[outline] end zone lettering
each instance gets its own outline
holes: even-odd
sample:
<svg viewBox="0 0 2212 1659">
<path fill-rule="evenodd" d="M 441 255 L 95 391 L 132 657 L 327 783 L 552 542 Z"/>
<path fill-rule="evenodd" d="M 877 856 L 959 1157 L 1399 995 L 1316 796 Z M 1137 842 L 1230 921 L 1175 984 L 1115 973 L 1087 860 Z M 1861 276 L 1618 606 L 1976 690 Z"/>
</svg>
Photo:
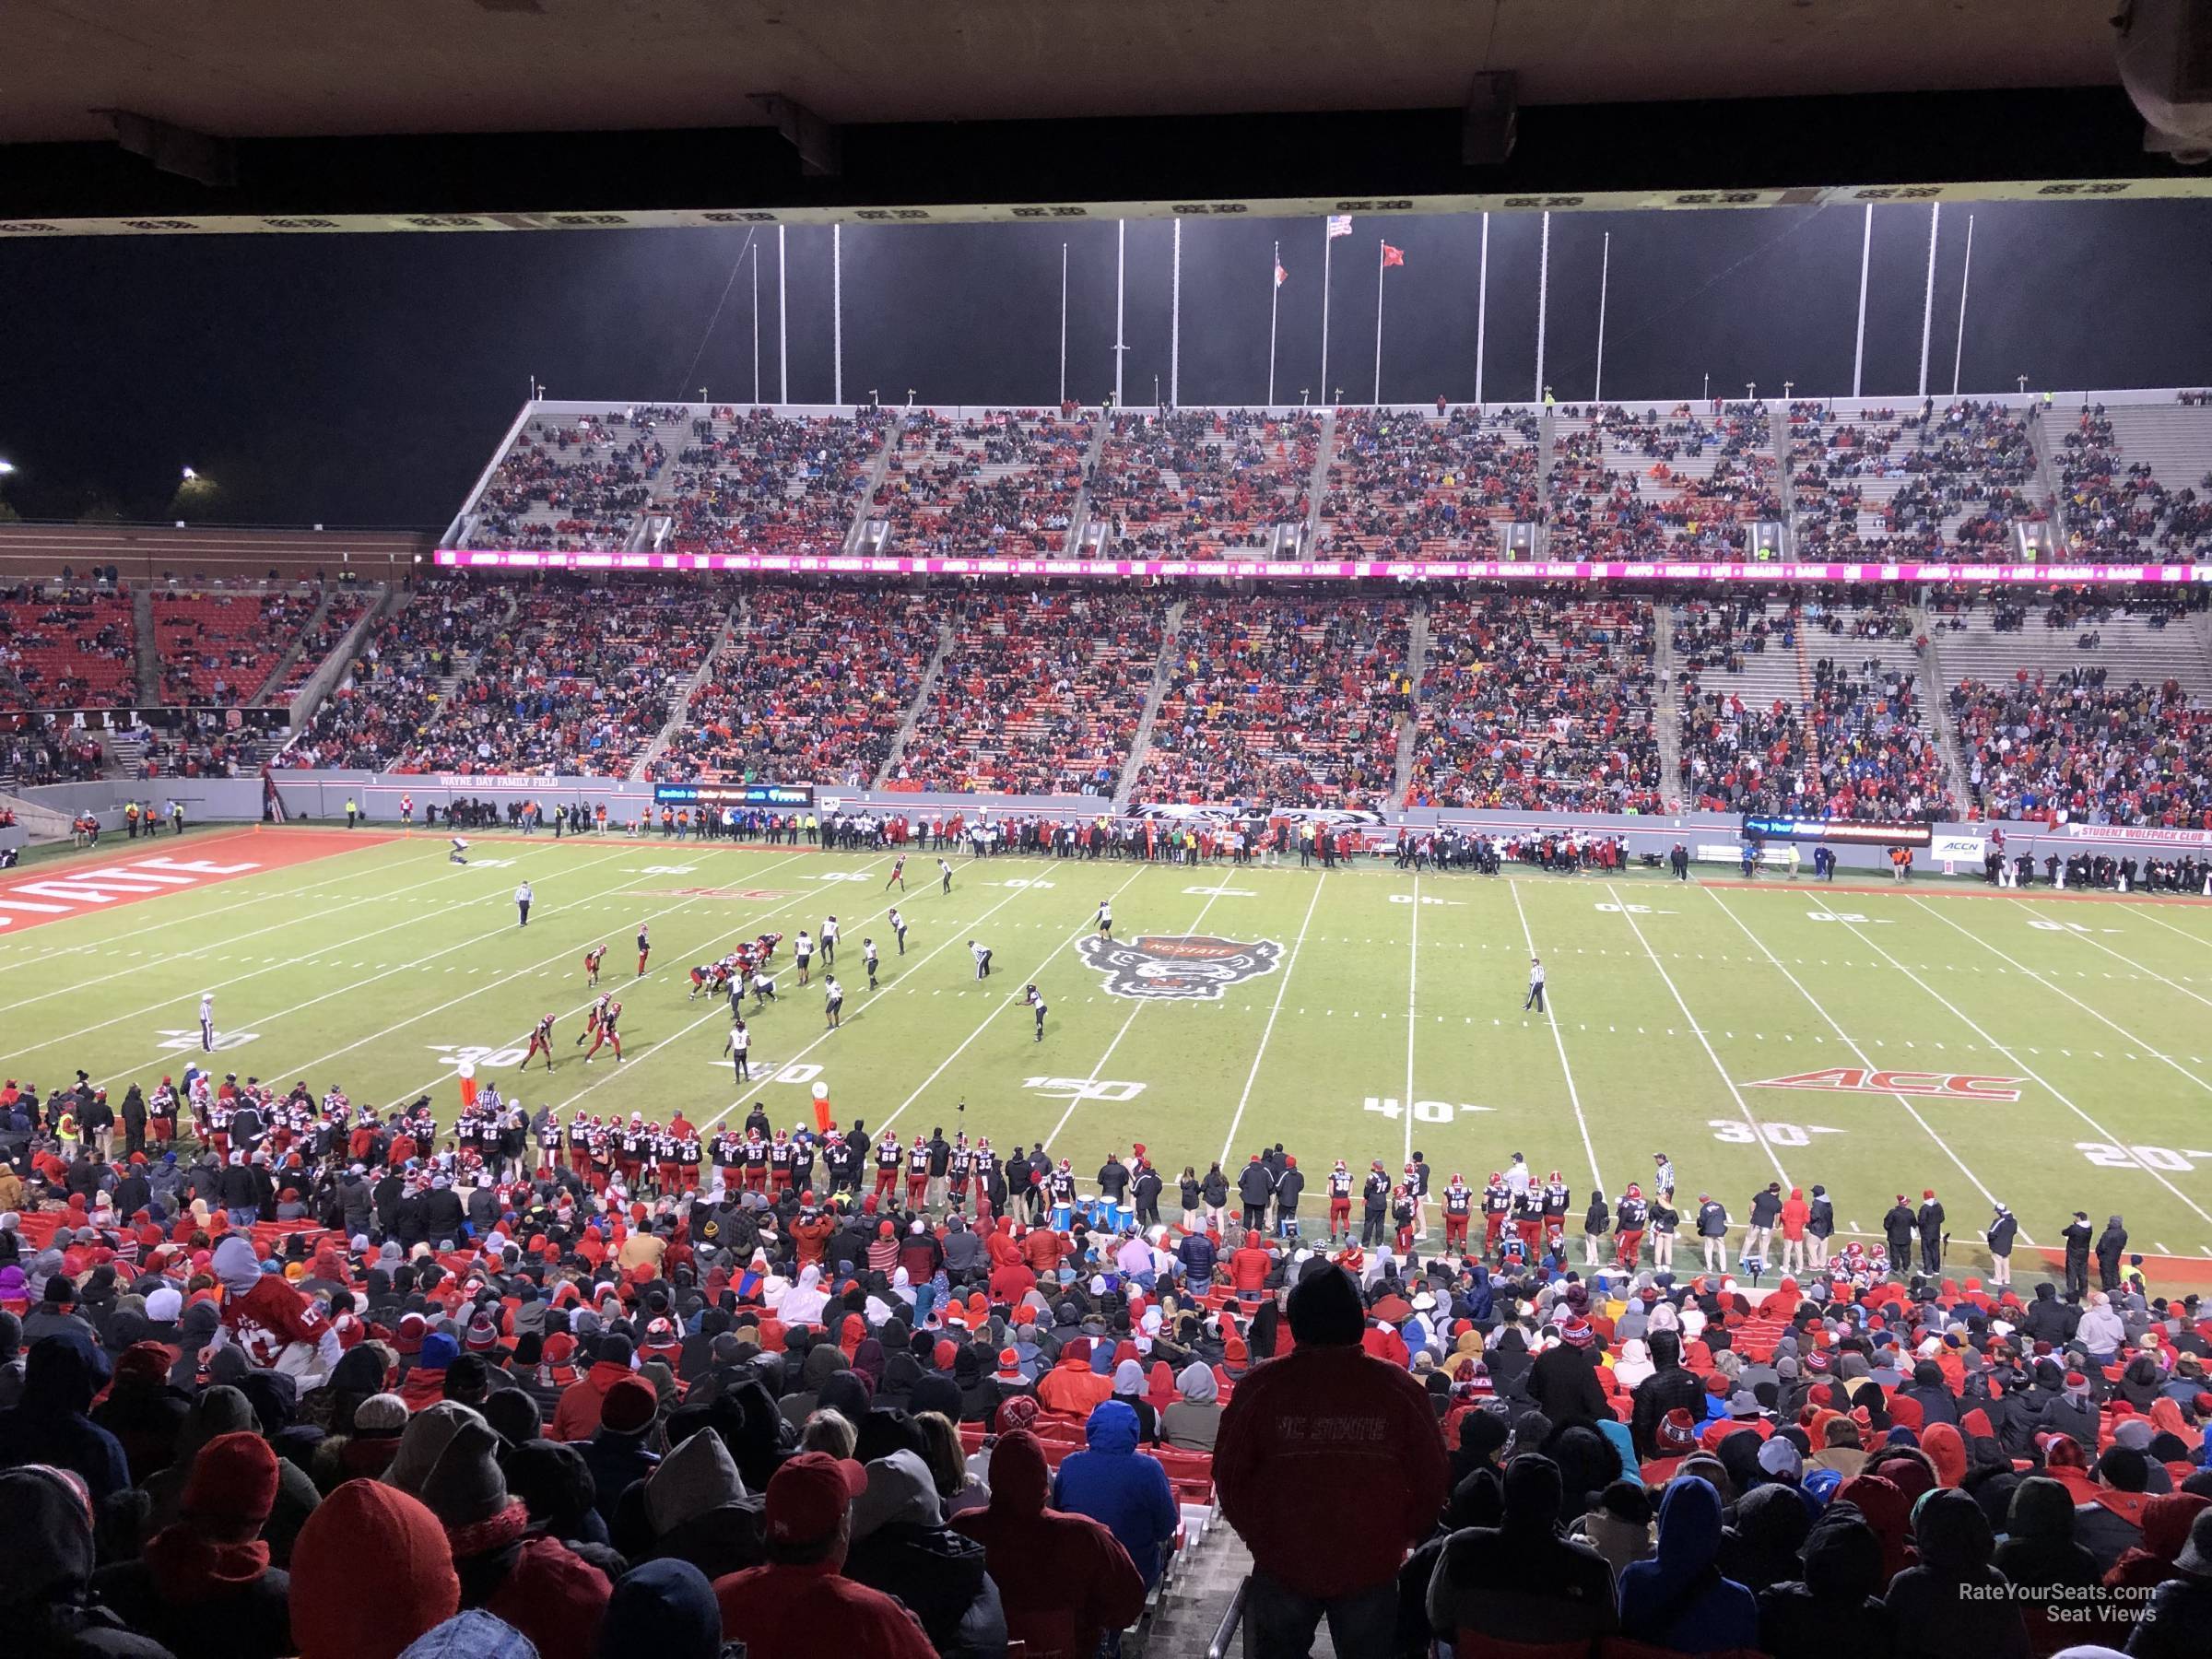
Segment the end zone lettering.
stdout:
<svg viewBox="0 0 2212 1659">
<path fill-rule="evenodd" d="M 1836 1067 L 1752 1082 L 1749 1087 L 1885 1094 L 1996 1101 L 2018 1101 L 2021 1097 L 2021 1079 L 1963 1074 L 1942 1074 L 1922 1071 Z"/>
</svg>

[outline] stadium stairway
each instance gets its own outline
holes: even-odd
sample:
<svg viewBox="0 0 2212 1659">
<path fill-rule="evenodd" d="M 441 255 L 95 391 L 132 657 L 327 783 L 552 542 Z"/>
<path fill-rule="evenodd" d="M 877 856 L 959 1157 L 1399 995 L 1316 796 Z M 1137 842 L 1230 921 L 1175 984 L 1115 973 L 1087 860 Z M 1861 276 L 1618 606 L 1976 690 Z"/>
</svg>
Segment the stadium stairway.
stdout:
<svg viewBox="0 0 2212 1659">
<path fill-rule="evenodd" d="M 1069 526 L 1064 548 L 1071 554 L 1078 553 L 1084 547 L 1088 526 L 1088 493 L 1091 482 L 1097 477 L 1112 422 L 1102 409 L 1090 412 L 1094 417 L 1091 437 L 1085 454 L 1082 482 L 1071 504 Z"/>
<path fill-rule="evenodd" d="M 747 616 L 747 606 L 742 594 L 727 608 L 719 632 L 672 708 L 665 725 L 632 765 L 627 776 L 633 782 L 650 777 L 649 767 L 664 754 L 675 734 L 684 726 L 692 700 L 707 681 L 720 653 Z"/>
<path fill-rule="evenodd" d="M 1170 607 L 1163 621 L 1161 648 L 1156 663 L 1154 677 L 1113 796 L 1113 809 L 1118 814 L 1127 810 L 1148 748 L 1156 721 L 1167 688 L 1186 608 L 1186 601 L 1177 600 Z"/>
<path fill-rule="evenodd" d="M 474 676 L 482 654 L 474 652 L 457 665 L 456 672 L 440 678 L 435 709 L 414 737 L 414 746 L 418 747 L 443 723 L 453 707 L 457 688 Z M 509 593 L 507 608 L 491 629 L 489 637 L 496 639 L 506 631 L 520 609 L 524 590 L 518 588 Z"/>
<path fill-rule="evenodd" d="M 1947 680 L 1940 648 L 1940 633 L 1924 605 L 1916 604 L 1910 609 L 1916 638 L 1926 642 L 1920 649 L 1921 668 L 1919 705 L 1924 709 L 1943 757 L 1955 807 L 1961 810 L 1972 798 L 1968 786 L 1968 771 L 1948 702 Z"/>
<path fill-rule="evenodd" d="M 1653 714 L 1653 729 L 1660 753 L 1665 803 L 1670 810 L 1679 810 L 1688 800 L 1681 751 L 1679 717 L 1669 717 L 1669 699 L 1678 708 L 1677 662 L 1673 641 L 1675 629 L 1682 624 L 1679 606 L 1669 605 L 1660 607 L 1654 618 L 1654 649 L 1653 665 L 1661 700 Z"/>
<path fill-rule="evenodd" d="M 870 509 L 878 489 L 888 476 L 904 424 L 904 415 L 896 413 L 885 426 L 883 441 L 871 462 L 855 499 L 853 518 L 848 527 L 842 549 L 849 555 L 865 551 L 881 551 L 880 547 L 867 548 L 863 545 L 870 536 Z"/>
<path fill-rule="evenodd" d="M 1300 532 L 1301 541 L 1295 552 L 1302 557 L 1320 546 L 1320 529 L 1331 462 L 1334 454 L 1337 425 L 1336 415 L 1333 410 L 1324 415 L 1314 466 L 1308 482 L 1309 506 Z"/>
<path fill-rule="evenodd" d="M 1429 609 L 1425 597 L 1415 601 L 1408 619 L 1407 683 L 1417 691 L 1406 712 L 1400 716 L 1392 801 L 1402 805 L 1407 802 L 1419 724 L 1418 709 L 1418 688 L 1423 686 L 1429 641 Z"/>
<path fill-rule="evenodd" d="M 312 714 L 346 674 L 378 624 L 392 611 L 407 601 L 406 591 L 397 583 L 371 586 L 368 604 L 351 629 L 339 639 L 313 673 L 292 693 L 286 723 L 290 733 L 304 730 Z"/>
<path fill-rule="evenodd" d="M 152 594 L 149 583 L 136 583 L 131 588 L 135 658 L 135 674 L 140 702 L 150 707 L 160 701 L 160 668 L 159 648 L 153 625 Z"/>
<path fill-rule="evenodd" d="M 326 585 L 312 614 L 298 630 L 264 681 L 246 700 L 246 706 L 260 706 L 272 688 L 281 687 L 291 667 L 304 652 L 306 640 L 324 623 L 335 592 Z"/>
<path fill-rule="evenodd" d="M 2065 547 L 2067 533 L 2066 496 L 2061 483 L 2051 425 L 2043 417 L 2041 406 L 2030 409 L 2026 424 L 2037 466 L 2037 484 L 2041 497 L 2048 503 L 2054 529 L 2055 546 Z"/>
<path fill-rule="evenodd" d="M 896 775 L 923 711 L 927 707 L 946 657 L 957 637 L 956 622 L 949 617 L 940 624 L 935 648 L 884 761 L 872 781 L 871 788 L 884 790 Z"/>
<path fill-rule="evenodd" d="M 1780 505 L 1783 539 L 1782 557 L 1785 559 L 1796 559 L 1794 477 L 1791 452 L 1789 406 L 1787 397 L 1769 406 L 1770 443 L 1775 465 L 1775 491 Z"/>
</svg>

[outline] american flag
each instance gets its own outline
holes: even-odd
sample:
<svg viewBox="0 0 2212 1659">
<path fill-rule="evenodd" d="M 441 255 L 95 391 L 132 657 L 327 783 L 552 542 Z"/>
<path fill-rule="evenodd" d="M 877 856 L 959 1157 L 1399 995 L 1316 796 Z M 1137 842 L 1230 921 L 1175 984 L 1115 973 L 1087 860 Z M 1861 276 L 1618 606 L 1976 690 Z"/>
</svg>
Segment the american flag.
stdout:
<svg viewBox="0 0 2212 1659">
<path fill-rule="evenodd" d="M 1328 217 L 1326 223 L 1326 232 L 1328 241 L 1351 234 L 1351 218 L 1349 215 L 1334 215 Z"/>
</svg>

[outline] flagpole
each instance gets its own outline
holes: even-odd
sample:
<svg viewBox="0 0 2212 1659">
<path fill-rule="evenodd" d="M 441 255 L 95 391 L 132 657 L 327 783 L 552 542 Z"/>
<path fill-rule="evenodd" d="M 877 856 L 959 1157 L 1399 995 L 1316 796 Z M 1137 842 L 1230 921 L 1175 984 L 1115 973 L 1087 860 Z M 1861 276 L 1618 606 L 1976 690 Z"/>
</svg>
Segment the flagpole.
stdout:
<svg viewBox="0 0 2212 1659">
<path fill-rule="evenodd" d="M 777 288 L 777 316 L 779 331 L 779 405 L 789 405 L 787 334 L 785 241 L 786 227 L 778 225 L 779 275 Z"/>
<path fill-rule="evenodd" d="M 1609 279 L 1609 246 L 1610 235 L 1608 230 L 1604 236 L 1601 257 L 1601 292 L 1596 343 L 1596 362 L 1593 403 L 1602 403 L 1603 358 Z"/>
<path fill-rule="evenodd" d="M 1545 210 L 1541 217 L 1541 231 L 1538 310 L 1534 401 L 1540 406 L 1544 398 L 1544 368 L 1548 284 L 1549 210 Z"/>
<path fill-rule="evenodd" d="M 759 324 L 759 246 L 756 240 L 752 249 L 752 335 L 753 402 L 757 407 L 760 400 Z"/>
<path fill-rule="evenodd" d="M 841 389 L 842 357 L 841 347 L 841 223 L 834 223 L 833 228 L 833 404 L 841 406 L 843 403 Z"/>
<path fill-rule="evenodd" d="M 1481 241 L 1478 284 L 1477 334 L 1476 372 L 1476 403 L 1479 406 L 1484 403 L 1484 380 L 1487 321 L 1488 259 L 1489 238 L 1489 214 L 1487 210 L 1481 217 Z"/>
<path fill-rule="evenodd" d="M 1124 406 L 1124 382 L 1123 368 L 1126 347 L 1124 339 L 1125 281 L 1125 231 L 1126 218 L 1117 220 L 1116 302 L 1114 356 L 1114 404 L 1117 410 Z"/>
<path fill-rule="evenodd" d="M 1974 216 L 1970 214 L 1963 266 L 1954 363 L 1952 396 L 1959 395 L 1963 348 L 1963 342 L 1973 240 Z"/>
<path fill-rule="evenodd" d="M 1266 404 L 1271 407 L 1275 403 L 1277 319 L 1279 311 L 1279 239 L 1275 242 L 1270 272 L 1271 306 L 1270 311 L 1270 346 Z"/>
<path fill-rule="evenodd" d="M 1861 395 L 1871 242 L 1873 203 L 1868 203 L 1865 209 L 1862 243 L 1862 253 L 1852 393 L 1853 399 Z"/>
<path fill-rule="evenodd" d="M 1382 296 L 1386 239 L 1378 239 L 1378 281 L 1376 316 L 1373 406 L 1380 407 L 1381 360 L 1382 319 Z"/>
<path fill-rule="evenodd" d="M 1328 374 L 1331 267 L 1333 257 L 1333 236 L 1329 235 L 1327 222 L 1324 215 L 1324 275 L 1322 327 L 1321 378 L 1320 392 L 1325 406 L 1330 398 Z"/>
<path fill-rule="evenodd" d="M 1917 394 L 1924 398 L 1927 393 L 1927 377 L 1932 324 L 1934 286 L 1940 218 L 1940 202 L 1931 203 L 1931 220 L 1924 304 L 1924 322 L 1919 369 Z"/>
<path fill-rule="evenodd" d="M 1064 406 L 1066 401 L 1066 356 L 1069 244 L 1064 241 L 1061 292 L 1059 347 L 1060 351 L 1059 378 L 1059 400 Z"/>
<path fill-rule="evenodd" d="M 1170 385 L 1169 401 L 1171 406 L 1180 406 L 1179 380 L 1180 354 L 1181 219 L 1177 218 L 1172 226 L 1171 348 Z"/>
</svg>

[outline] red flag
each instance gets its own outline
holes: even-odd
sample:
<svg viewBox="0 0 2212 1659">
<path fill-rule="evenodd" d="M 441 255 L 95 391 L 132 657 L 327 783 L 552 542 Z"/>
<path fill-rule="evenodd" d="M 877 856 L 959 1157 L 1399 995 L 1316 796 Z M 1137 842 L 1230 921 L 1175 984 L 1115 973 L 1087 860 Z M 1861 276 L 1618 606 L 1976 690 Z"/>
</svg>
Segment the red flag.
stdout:
<svg viewBox="0 0 2212 1659">
<path fill-rule="evenodd" d="M 1384 268 L 1403 265 L 1405 261 L 1404 251 L 1383 242 L 1382 249 L 1382 264 Z"/>
<path fill-rule="evenodd" d="M 1274 282 L 1276 287 L 1280 288 L 1287 280 L 1288 273 L 1277 260 L 1274 268 Z"/>
</svg>

